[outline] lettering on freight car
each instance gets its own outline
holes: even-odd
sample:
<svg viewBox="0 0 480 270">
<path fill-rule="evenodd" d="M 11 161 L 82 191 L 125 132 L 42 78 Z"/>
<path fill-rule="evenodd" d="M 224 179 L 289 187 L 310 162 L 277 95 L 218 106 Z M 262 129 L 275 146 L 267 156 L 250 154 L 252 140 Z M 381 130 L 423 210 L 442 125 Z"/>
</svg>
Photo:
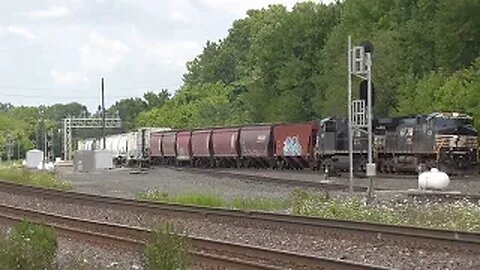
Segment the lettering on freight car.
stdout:
<svg viewBox="0 0 480 270">
<path fill-rule="evenodd" d="M 257 138 L 257 143 L 263 143 L 261 142 L 265 141 L 266 137 L 265 135 L 259 135 Z"/>
<path fill-rule="evenodd" d="M 291 137 L 286 137 L 286 138 L 283 143 L 283 155 L 286 156 L 301 156 L 302 154 L 302 146 L 299 141 L 298 136 L 293 136 Z"/>
</svg>

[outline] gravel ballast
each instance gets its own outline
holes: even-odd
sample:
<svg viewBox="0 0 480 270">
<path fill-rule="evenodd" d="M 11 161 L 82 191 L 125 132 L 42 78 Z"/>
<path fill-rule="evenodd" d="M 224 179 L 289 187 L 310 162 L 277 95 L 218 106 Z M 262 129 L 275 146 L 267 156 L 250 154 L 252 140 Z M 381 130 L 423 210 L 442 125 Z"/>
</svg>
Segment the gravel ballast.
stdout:
<svg viewBox="0 0 480 270">
<path fill-rule="evenodd" d="M 170 222 L 174 223 L 177 230 L 184 231 L 191 235 L 248 244 L 293 251 L 315 255 L 348 260 L 390 267 L 396 269 L 475 269 L 475 265 L 480 266 L 477 259 L 479 254 L 465 250 L 432 246 L 416 247 L 410 243 L 402 241 L 396 242 L 367 238 L 362 235 L 338 233 L 312 234 L 308 232 L 293 233 L 280 228 L 254 227 L 250 224 L 240 224 L 228 219 L 216 220 L 196 219 L 154 214 L 144 215 L 125 210 L 96 206 L 61 203 L 53 200 L 31 196 L 18 195 L 0 192 L 0 203 L 89 219 L 153 228 L 163 223 Z"/>
<path fill-rule="evenodd" d="M 196 193 L 217 194 L 226 199 L 231 199 L 239 197 L 277 198 L 283 198 L 299 187 L 284 185 L 279 185 L 275 183 L 267 183 L 263 182 L 242 180 L 234 177 L 216 177 L 209 175 L 195 173 L 195 174 L 168 168 L 156 168 L 148 171 L 143 174 L 130 174 L 130 169 L 116 169 L 108 171 L 104 171 L 88 173 L 74 173 L 69 170 L 62 172 L 63 177 L 72 182 L 74 191 L 127 198 L 134 198 L 137 193 L 155 189 L 173 195 L 177 194 Z"/>
</svg>

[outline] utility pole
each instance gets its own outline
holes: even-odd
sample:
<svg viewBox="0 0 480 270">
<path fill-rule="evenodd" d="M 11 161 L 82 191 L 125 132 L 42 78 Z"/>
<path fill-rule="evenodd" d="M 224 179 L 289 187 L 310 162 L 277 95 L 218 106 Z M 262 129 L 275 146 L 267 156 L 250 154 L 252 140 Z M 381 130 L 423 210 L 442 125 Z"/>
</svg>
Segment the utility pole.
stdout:
<svg viewBox="0 0 480 270">
<path fill-rule="evenodd" d="M 367 131 L 368 137 L 368 163 L 366 169 L 366 174 L 369 180 L 368 197 L 371 199 L 373 195 L 373 178 L 376 174 L 376 165 L 373 161 L 373 150 L 372 139 L 373 135 L 372 124 L 373 117 L 372 108 L 372 73 L 371 68 L 372 70 L 372 65 L 371 52 L 366 52 L 367 70 L 367 99 L 368 127 Z"/>
<path fill-rule="evenodd" d="M 19 138 L 17 141 L 17 160 L 20 160 L 20 144 L 21 142 Z"/>
<path fill-rule="evenodd" d="M 48 141 L 47 134 L 48 132 L 44 125 L 43 136 L 43 145 L 44 153 L 43 151 L 44 159 L 43 157 L 44 162 L 47 162 L 48 158 Z"/>
<path fill-rule="evenodd" d="M 352 47 L 351 37 L 349 35 L 348 40 L 348 86 L 349 138 L 350 185 L 349 190 L 353 193 L 353 163 L 354 151 L 353 146 L 354 142 L 353 133 L 356 132 L 367 134 L 368 138 L 368 162 L 366 165 L 366 175 L 369 179 L 368 198 L 371 199 L 373 195 L 373 178 L 376 174 L 376 165 L 373 161 L 373 145 L 372 141 L 373 135 L 373 130 L 372 125 L 373 115 L 372 111 L 373 103 L 372 72 L 372 61 L 373 45 L 369 42 L 363 42 L 358 46 Z M 353 75 L 363 80 L 360 86 L 360 100 L 352 100 L 352 79 Z M 366 90 L 366 96 L 361 97 L 363 90 Z M 359 149 L 361 156 L 364 149 Z"/>
<path fill-rule="evenodd" d="M 106 132 L 105 115 L 105 105 L 104 98 L 105 100 L 104 87 L 104 78 L 102 78 L 101 81 L 102 100 L 102 129 L 103 141 L 103 145 L 102 149 L 105 149 L 106 147 Z"/>
<path fill-rule="evenodd" d="M 348 36 L 348 75 L 349 73 L 348 80 L 348 128 L 349 126 L 348 135 L 349 158 L 349 193 L 353 193 L 353 150 L 352 117 L 352 78 L 351 74 L 352 70 L 352 51 L 351 36 Z"/>
<path fill-rule="evenodd" d="M 13 152 L 13 139 L 11 133 L 8 133 L 7 137 L 7 141 L 6 145 L 7 149 L 6 148 L 7 156 L 7 161 L 9 162 L 11 161 L 11 157 Z"/>
</svg>

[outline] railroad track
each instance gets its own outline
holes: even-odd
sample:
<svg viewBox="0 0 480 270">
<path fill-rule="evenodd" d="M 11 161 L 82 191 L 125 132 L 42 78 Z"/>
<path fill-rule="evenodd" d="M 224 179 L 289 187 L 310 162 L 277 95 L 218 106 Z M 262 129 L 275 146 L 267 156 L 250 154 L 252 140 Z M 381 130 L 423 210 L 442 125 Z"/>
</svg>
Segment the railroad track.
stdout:
<svg viewBox="0 0 480 270">
<path fill-rule="evenodd" d="M 382 267 L 339 260 L 313 256 L 296 253 L 264 248 L 202 238 L 185 236 L 190 246 L 190 252 L 196 267 L 206 268 L 217 267 L 214 269 L 267 269 L 272 270 L 295 269 L 344 269 L 348 270 L 387 269 Z M 52 227 L 61 235 L 67 235 L 71 237 L 78 237 L 83 240 L 92 239 L 109 244 L 121 245 L 125 248 L 130 248 L 140 251 L 149 240 L 153 232 L 149 229 L 81 219 L 15 207 L 0 204 L 0 219 L 12 223 L 18 222 L 26 218 L 34 223 L 47 225 Z"/>
<path fill-rule="evenodd" d="M 279 181 L 288 179 L 285 178 L 273 177 L 261 175 L 249 174 L 249 171 L 269 172 L 273 170 L 260 168 L 258 169 L 245 169 L 247 168 L 239 169 L 213 169 L 209 168 L 205 169 L 192 167 L 163 166 L 180 171 L 199 173 L 203 172 L 209 174 L 223 176 L 233 176 L 237 175 L 251 177 L 252 180 L 255 180 L 255 177 L 260 177 L 257 179 L 269 178 L 273 181 L 277 180 Z M 387 173 L 377 172 L 376 178 L 391 179 L 398 179 L 415 180 L 418 178 L 418 174 L 413 172 L 409 173 L 405 172 Z M 316 176 L 320 179 L 324 177 L 323 173 L 306 169 L 304 170 L 286 170 L 286 172 L 291 172 L 295 174 L 301 175 Z M 475 181 L 479 181 L 479 175 L 467 175 L 461 176 L 455 175 L 451 175 L 450 180 Z M 338 178 L 345 179 L 349 179 L 348 171 L 341 171 L 337 176 Z M 339 183 L 333 184 L 332 182 L 331 189 L 342 189 L 346 187 L 348 188 L 348 185 L 338 184 Z M 316 181 L 295 180 L 295 182 L 303 181 L 308 183 L 306 185 L 314 185 L 307 182 L 315 183 L 330 184 L 322 180 Z M 363 173 L 355 173 L 353 177 L 360 179 L 369 178 Z M 356 186 L 360 191 L 366 187 L 359 185 Z"/>
<path fill-rule="evenodd" d="M 341 190 L 349 190 L 349 184 L 336 183 L 329 181 L 321 181 L 323 180 L 315 181 L 300 180 L 260 175 L 256 175 L 248 174 L 237 172 L 231 172 L 212 169 L 189 168 L 181 167 L 168 167 L 174 170 L 188 173 L 209 175 L 217 177 L 227 177 L 240 179 L 245 180 L 271 183 L 295 186 L 308 187 L 317 188 L 328 191 Z M 363 192 L 367 191 L 367 187 L 358 185 L 354 185 L 353 190 L 356 192 Z M 319 180 L 323 175 L 318 174 Z"/>
<path fill-rule="evenodd" d="M 101 207 L 131 211 L 137 214 L 152 215 L 180 216 L 188 219 L 192 218 L 222 223 L 229 222 L 243 226 L 268 228 L 303 234 L 329 237 L 341 235 L 347 238 L 353 235 L 360 237 L 366 241 L 389 241 L 395 244 L 401 244 L 405 243 L 424 248 L 443 248 L 450 249 L 460 252 L 474 252 L 480 254 L 480 233 L 421 228 L 406 226 L 400 226 L 363 222 L 347 221 L 281 214 L 250 211 L 245 211 L 174 204 L 143 201 L 73 192 L 64 192 L 55 190 L 22 185 L 0 181 L 0 191 L 44 198 L 72 204 L 89 205 L 97 208 Z"/>
<path fill-rule="evenodd" d="M 421 199 L 425 199 L 438 200 L 440 199 L 444 201 L 449 201 L 468 200 L 474 202 L 479 202 L 480 200 L 480 194 L 469 194 L 454 192 L 448 192 L 428 191 L 410 191 L 406 193 L 408 196 Z"/>
<path fill-rule="evenodd" d="M 267 182 L 287 185 L 318 188 L 327 191 L 347 191 L 350 185 L 346 184 L 319 180 L 319 181 L 300 180 L 277 177 L 250 174 L 239 171 L 234 171 L 234 172 L 210 169 L 191 168 L 179 167 L 168 167 L 175 170 L 189 173 L 209 175 L 217 177 L 227 177 L 241 179 L 251 181 Z M 480 201 L 480 194 L 452 192 L 426 192 L 419 190 L 417 191 L 410 191 L 406 193 L 410 197 L 451 200 L 461 200 Z M 417 181 L 418 176 L 410 174 L 384 174 L 382 173 L 377 175 L 377 178 L 386 179 L 397 179 Z M 368 189 L 367 184 L 363 185 L 354 185 L 354 192 L 366 192 Z M 381 191 L 391 191 L 396 189 L 383 186 L 380 187 L 376 186 L 374 190 Z M 309 175 L 317 175 L 319 179 L 323 175 L 313 172 L 302 172 L 298 174 Z M 457 181 L 461 179 L 464 181 L 477 181 L 470 178 L 465 180 L 464 178 L 455 177 L 451 177 L 452 181 Z M 338 178 L 346 179 L 349 177 L 345 174 L 341 174 Z M 357 178 L 365 178 L 365 176 L 357 176 Z"/>
</svg>

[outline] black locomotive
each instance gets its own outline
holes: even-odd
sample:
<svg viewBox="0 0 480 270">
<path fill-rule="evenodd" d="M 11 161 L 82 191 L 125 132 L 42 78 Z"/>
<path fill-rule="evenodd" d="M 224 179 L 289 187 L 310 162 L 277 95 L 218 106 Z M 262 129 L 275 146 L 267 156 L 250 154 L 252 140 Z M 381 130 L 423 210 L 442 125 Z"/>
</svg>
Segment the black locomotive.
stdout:
<svg viewBox="0 0 480 270">
<path fill-rule="evenodd" d="M 462 174 L 466 172 L 475 170 L 478 157 L 478 135 L 473 125 L 473 120 L 470 116 L 460 113 L 434 113 L 427 115 L 420 115 L 403 117 L 381 118 L 373 120 L 374 134 L 373 142 L 374 148 L 374 155 L 378 171 L 387 173 L 398 172 L 418 172 L 434 167 L 452 174 Z M 345 119 L 335 118 L 328 118 L 321 122 L 316 155 L 320 168 L 328 168 L 329 172 L 348 170 L 348 123 Z M 358 172 L 364 172 L 367 161 L 368 138 L 365 132 L 358 131 L 353 134 L 354 170 Z"/>
</svg>

